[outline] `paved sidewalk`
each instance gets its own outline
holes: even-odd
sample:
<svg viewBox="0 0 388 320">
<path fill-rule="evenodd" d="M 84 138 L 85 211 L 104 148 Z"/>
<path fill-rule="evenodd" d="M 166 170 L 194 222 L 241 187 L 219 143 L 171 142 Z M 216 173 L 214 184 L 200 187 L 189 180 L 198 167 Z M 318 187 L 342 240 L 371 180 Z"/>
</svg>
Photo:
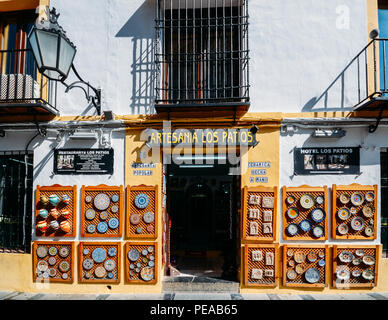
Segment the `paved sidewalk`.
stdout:
<svg viewBox="0 0 388 320">
<path fill-rule="evenodd" d="M 302 294 L 298 295 L 284 294 L 248 294 L 226 293 L 194 292 L 183 292 L 152 294 L 51 294 L 37 293 L 15 292 L 0 291 L 0 300 L 208 300 L 294 300 L 388 300 L 388 292 L 370 293 L 352 293 L 330 294 Z"/>
</svg>

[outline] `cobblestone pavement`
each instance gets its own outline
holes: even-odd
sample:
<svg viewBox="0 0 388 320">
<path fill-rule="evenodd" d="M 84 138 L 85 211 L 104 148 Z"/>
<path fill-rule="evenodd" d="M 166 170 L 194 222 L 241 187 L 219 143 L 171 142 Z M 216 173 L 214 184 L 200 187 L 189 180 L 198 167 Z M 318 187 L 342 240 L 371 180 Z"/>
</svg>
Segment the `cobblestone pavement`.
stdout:
<svg viewBox="0 0 388 320">
<path fill-rule="evenodd" d="M 333 294 L 302 294 L 298 295 L 294 294 L 250 294 L 228 293 L 194 292 L 182 292 L 155 294 L 68 294 L 51 294 L 37 293 L 15 292 L 0 291 L 0 300 L 209 300 L 294 300 L 388 300 L 388 292 L 353 293 Z"/>
</svg>

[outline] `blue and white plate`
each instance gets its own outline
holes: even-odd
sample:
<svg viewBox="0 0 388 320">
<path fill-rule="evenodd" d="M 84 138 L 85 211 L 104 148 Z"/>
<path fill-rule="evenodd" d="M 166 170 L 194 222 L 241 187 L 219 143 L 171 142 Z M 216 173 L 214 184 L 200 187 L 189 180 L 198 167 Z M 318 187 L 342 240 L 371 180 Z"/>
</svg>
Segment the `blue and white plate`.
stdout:
<svg viewBox="0 0 388 320">
<path fill-rule="evenodd" d="M 111 218 L 108 222 L 108 224 L 109 228 L 114 229 L 116 229 L 119 225 L 119 220 L 116 218 Z"/>
<path fill-rule="evenodd" d="M 325 212 L 324 210 L 320 208 L 317 208 L 311 211 L 311 217 L 314 222 L 318 223 L 322 222 L 325 218 Z"/>
<path fill-rule="evenodd" d="M 325 260 L 323 259 L 318 261 L 318 265 L 321 267 L 325 266 Z"/>
<path fill-rule="evenodd" d="M 109 259 L 105 261 L 104 264 L 104 268 L 108 271 L 113 271 L 115 269 L 116 265 L 115 261 L 111 259 Z"/>
<path fill-rule="evenodd" d="M 154 267 L 155 265 L 154 260 L 153 262 L 152 260 L 148 262 L 148 266 L 150 267 Z"/>
<path fill-rule="evenodd" d="M 114 274 L 111 272 L 110 271 L 107 275 L 108 280 L 109 279 L 113 279 L 114 278 Z"/>
<path fill-rule="evenodd" d="M 103 211 L 107 209 L 109 207 L 110 203 L 110 198 L 107 194 L 103 193 L 99 193 L 94 199 L 94 205 L 98 210 Z"/>
<path fill-rule="evenodd" d="M 119 196 L 115 194 L 114 196 L 113 194 L 111 198 L 112 202 L 118 202 L 119 200 Z"/>
<path fill-rule="evenodd" d="M 111 258 L 112 257 L 116 256 L 117 252 L 117 249 L 113 247 L 110 247 L 108 250 L 108 254 Z"/>
<path fill-rule="evenodd" d="M 135 198 L 134 202 L 136 207 L 140 209 L 143 209 L 147 207 L 149 203 L 149 198 L 146 194 L 142 193 L 139 193 Z"/>
<path fill-rule="evenodd" d="M 289 224 L 287 228 L 287 231 L 290 236 L 295 236 L 298 232 L 298 225 L 296 224 Z"/>
<path fill-rule="evenodd" d="M 138 260 L 140 256 L 140 255 L 139 251 L 135 249 L 131 249 L 128 253 L 128 257 L 130 261 L 134 261 L 133 262 Z"/>
<path fill-rule="evenodd" d="M 97 226 L 97 231 L 100 233 L 105 233 L 108 229 L 108 224 L 105 222 L 100 222 Z"/>
<path fill-rule="evenodd" d="M 102 248 L 97 248 L 93 250 L 92 255 L 93 260 L 97 263 L 99 263 L 103 262 L 106 258 L 107 255 L 105 250 Z"/>
<path fill-rule="evenodd" d="M 91 270 L 94 264 L 92 260 L 90 259 L 85 259 L 82 264 L 84 269 L 87 270 Z"/>
<path fill-rule="evenodd" d="M 311 222 L 308 220 L 302 220 L 299 225 L 300 228 L 303 232 L 307 232 L 311 230 L 312 226 Z"/>
<path fill-rule="evenodd" d="M 320 279 L 320 271 L 315 268 L 309 268 L 305 273 L 305 277 L 306 281 L 312 284 L 317 283 Z"/>
<path fill-rule="evenodd" d="M 314 236 L 317 238 L 323 237 L 324 235 L 324 228 L 321 226 L 317 226 L 315 227 L 314 227 L 312 231 Z"/>
</svg>

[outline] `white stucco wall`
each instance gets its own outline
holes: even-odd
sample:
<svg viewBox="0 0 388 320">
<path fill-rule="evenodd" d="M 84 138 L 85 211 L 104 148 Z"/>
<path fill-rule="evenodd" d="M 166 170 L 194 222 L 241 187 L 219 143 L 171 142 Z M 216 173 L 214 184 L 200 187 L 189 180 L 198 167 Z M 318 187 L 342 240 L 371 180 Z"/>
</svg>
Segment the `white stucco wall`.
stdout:
<svg viewBox="0 0 388 320">
<path fill-rule="evenodd" d="M 323 1 L 309 0 L 249 0 L 249 31 L 251 102 L 250 112 L 267 112 L 275 111 L 292 112 L 324 110 L 343 110 L 355 104 L 357 77 L 354 68 L 350 68 L 345 74 L 343 85 L 340 78 L 325 94 L 325 90 L 342 71 L 350 60 L 367 44 L 366 0 L 327 0 Z M 59 21 L 78 50 L 75 60 L 75 64 L 81 76 L 95 86 L 101 86 L 103 90 L 103 109 L 112 110 L 118 114 L 152 113 L 154 93 L 152 81 L 154 74 L 153 40 L 155 36 L 154 22 L 155 12 L 155 0 L 87 0 L 69 1 L 51 0 L 51 6 L 56 7 L 61 14 Z M 76 89 L 65 95 L 60 89 L 58 101 L 62 115 L 94 114 L 94 108 L 87 108 L 87 103 L 81 92 Z"/>
</svg>

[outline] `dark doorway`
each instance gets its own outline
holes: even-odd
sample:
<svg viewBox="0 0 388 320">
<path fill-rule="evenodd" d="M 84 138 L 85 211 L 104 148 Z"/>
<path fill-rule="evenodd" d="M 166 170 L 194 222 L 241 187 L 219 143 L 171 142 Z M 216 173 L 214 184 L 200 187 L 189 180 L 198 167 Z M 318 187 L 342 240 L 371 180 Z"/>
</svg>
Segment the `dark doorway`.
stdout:
<svg viewBox="0 0 388 320">
<path fill-rule="evenodd" d="M 185 165 L 181 166 L 172 164 L 168 166 L 167 192 L 168 206 L 171 222 L 171 236 L 170 240 L 171 256 L 171 265 L 183 275 L 203 276 L 229 280 L 237 280 L 238 259 L 237 255 L 238 243 L 238 208 L 240 200 L 240 176 L 234 175 L 229 175 L 229 165 L 216 164 L 212 165 Z"/>
</svg>

